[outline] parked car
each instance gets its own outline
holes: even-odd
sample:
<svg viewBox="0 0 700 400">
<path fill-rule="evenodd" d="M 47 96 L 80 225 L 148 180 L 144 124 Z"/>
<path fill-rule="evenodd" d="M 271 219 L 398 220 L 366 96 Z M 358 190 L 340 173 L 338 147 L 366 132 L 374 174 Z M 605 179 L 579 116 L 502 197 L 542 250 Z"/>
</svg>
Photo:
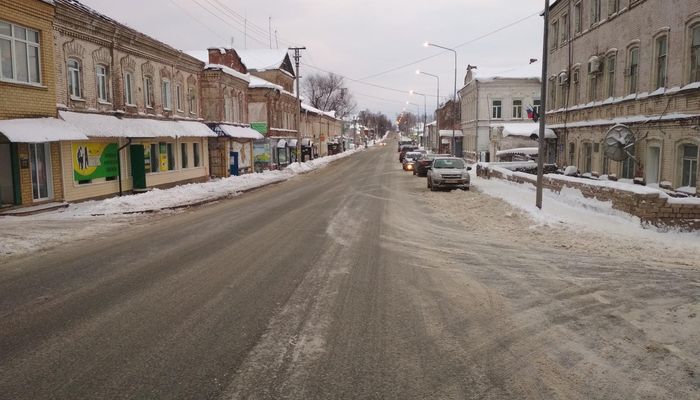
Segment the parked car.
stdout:
<svg viewBox="0 0 700 400">
<path fill-rule="evenodd" d="M 401 162 L 402 163 L 406 153 L 410 151 L 415 151 L 417 148 L 417 146 L 409 145 L 405 145 L 403 146 L 402 146 L 400 151 L 399 154 L 399 162 Z"/>
<path fill-rule="evenodd" d="M 427 172 L 433 161 L 437 157 L 450 157 L 450 154 L 425 154 L 416 161 L 414 168 L 414 175 L 418 176 L 423 177 L 427 176 Z"/>
<path fill-rule="evenodd" d="M 470 176 L 468 172 L 472 168 L 466 166 L 463 159 L 452 157 L 436 157 L 433 161 L 427 175 L 427 186 L 432 192 L 441 189 L 458 189 L 469 190 L 470 184 Z"/>
<path fill-rule="evenodd" d="M 403 165 L 403 169 L 406 171 L 413 171 L 415 167 L 416 160 L 423 156 L 423 153 L 419 151 L 416 151 L 412 152 L 407 152 L 402 163 Z"/>
</svg>

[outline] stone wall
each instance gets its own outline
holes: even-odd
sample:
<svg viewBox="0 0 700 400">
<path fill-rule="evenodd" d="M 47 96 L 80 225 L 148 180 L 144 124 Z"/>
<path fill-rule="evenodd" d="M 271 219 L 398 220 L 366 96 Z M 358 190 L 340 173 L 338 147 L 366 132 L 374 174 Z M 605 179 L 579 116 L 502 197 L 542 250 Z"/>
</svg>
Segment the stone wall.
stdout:
<svg viewBox="0 0 700 400">
<path fill-rule="evenodd" d="M 649 223 L 658 227 L 676 228 L 684 230 L 700 230 L 700 202 L 692 204 L 681 204 L 671 199 L 662 197 L 659 192 L 639 193 L 635 191 L 589 184 L 582 182 L 574 182 L 549 176 L 545 176 L 543 180 L 543 187 L 558 193 L 565 187 L 574 188 L 580 190 L 584 197 L 612 203 L 613 208 L 638 217 L 645 223 Z M 510 173 L 498 168 L 485 167 L 480 165 L 477 168 L 477 175 L 486 179 L 496 178 L 515 182 L 536 184 L 536 176 L 523 173 Z"/>
</svg>

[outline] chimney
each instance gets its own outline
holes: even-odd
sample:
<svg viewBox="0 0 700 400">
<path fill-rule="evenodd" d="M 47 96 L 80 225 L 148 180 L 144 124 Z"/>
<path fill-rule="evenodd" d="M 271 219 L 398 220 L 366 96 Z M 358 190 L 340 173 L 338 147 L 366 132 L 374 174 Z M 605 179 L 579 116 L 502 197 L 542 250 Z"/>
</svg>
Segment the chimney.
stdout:
<svg viewBox="0 0 700 400">
<path fill-rule="evenodd" d="M 208 48 L 209 64 L 217 64 L 226 66 L 244 74 L 247 73 L 247 68 L 243 64 L 240 59 L 237 53 L 234 49 L 220 48 Z"/>
</svg>

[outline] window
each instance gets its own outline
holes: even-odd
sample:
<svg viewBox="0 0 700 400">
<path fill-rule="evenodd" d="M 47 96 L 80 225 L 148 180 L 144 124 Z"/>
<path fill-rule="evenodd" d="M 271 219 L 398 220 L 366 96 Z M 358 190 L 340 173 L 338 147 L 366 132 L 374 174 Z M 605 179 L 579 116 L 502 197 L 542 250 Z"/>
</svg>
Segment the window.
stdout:
<svg viewBox="0 0 700 400">
<path fill-rule="evenodd" d="M 573 83 L 573 103 L 575 104 L 579 104 L 580 100 L 580 71 L 576 69 L 573 73 L 572 79 Z"/>
<path fill-rule="evenodd" d="M 233 121 L 232 116 L 232 99 L 228 96 L 227 95 L 224 99 L 224 120 L 228 122 L 232 122 Z"/>
<path fill-rule="evenodd" d="M 502 101 L 500 100 L 493 100 L 492 103 L 492 118 L 497 119 L 503 118 L 502 117 Z"/>
<path fill-rule="evenodd" d="M 164 79 L 161 86 L 163 107 L 166 110 L 170 110 L 172 107 L 172 99 L 171 84 L 169 80 Z"/>
<path fill-rule="evenodd" d="M 551 29 L 552 31 L 550 39 L 550 50 L 552 50 L 556 49 L 558 41 L 559 35 L 559 26 L 557 21 L 553 21 Z"/>
<path fill-rule="evenodd" d="M 628 93 L 631 94 L 637 92 L 639 73 L 639 47 L 635 47 L 629 50 L 629 66 L 627 71 L 628 75 L 629 88 Z"/>
<path fill-rule="evenodd" d="M 166 144 L 167 164 L 167 170 L 171 171 L 176 169 L 175 168 L 175 155 L 174 144 L 172 143 L 168 143 Z"/>
<path fill-rule="evenodd" d="M 180 84 L 176 84 L 175 90 L 176 94 L 175 100 L 176 102 L 176 108 L 178 111 L 182 111 L 182 88 Z"/>
<path fill-rule="evenodd" d="M 148 169 L 147 172 L 157 172 L 161 169 L 160 168 L 159 146 L 157 143 L 154 143 L 150 144 L 150 171 Z"/>
<path fill-rule="evenodd" d="M 198 143 L 193 143 L 193 166 L 195 167 L 199 167 L 200 165 L 200 144 Z"/>
<path fill-rule="evenodd" d="M 633 179 L 635 176 L 635 169 L 636 163 L 634 158 L 630 156 L 622 162 L 622 178 L 627 179 Z M 635 155 L 635 147 L 631 147 L 628 151 L 631 155 Z"/>
<path fill-rule="evenodd" d="M 616 55 L 609 55 L 606 60 L 606 96 L 609 98 L 614 97 L 615 81 Z"/>
<path fill-rule="evenodd" d="M 80 70 L 80 64 L 77 60 L 73 59 L 69 59 L 67 64 L 68 68 L 68 88 L 71 98 L 81 98 L 81 93 Z"/>
<path fill-rule="evenodd" d="M 133 77 L 130 72 L 126 72 L 124 76 L 124 98 L 125 104 L 130 105 L 134 105 L 133 96 Z"/>
<path fill-rule="evenodd" d="M 541 100 L 539 99 L 534 99 L 533 102 L 533 109 L 536 114 L 541 116 L 540 112 L 541 104 Z"/>
<path fill-rule="evenodd" d="M 583 143 L 582 146 L 583 156 L 584 160 L 583 169 L 584 172 L 592 172 L 592 163 L 593 151 L 593 147 L 592 143 Z"/>
<path fill-rule="evenodd" d="M 109 101 L 107 92 L 108 88 L 107 77 L 107 68 L 102 65 L 96 65 L 96 74 L 97 96 L 99 101 L 105 102 Z"/>
<path fill-rule="evenodd" d="M 144 103 L 146 107 L 151 108 L 154 106 L 154 100 L 153 81 L 150 76 L 144 76 Z"/>
<path fill-rule="evenodd" d="M 655 88 L 661 88 L 666 86 L 667 72 L 667 53 L 668 37 L 665 35 L 657 38 L 655 42 L 655 56 L 656 68 L 655 81 L 656 85 Z"/>
<path fill-rule="evenodd" d="M 591 26 L 592 26 L 597 23 L 600 22 L 601 16 L 601 0 L 592 0 L 591 3 Z"/>
<path fill-rule="evenodd" d="M 189 167 L 188 164 L 188 144 L 186 143 L 181 143 L 181 168 L 184 169 Z"/>
<path fill-rule="evenodd" d="M 579 2 L 574 5 L 574 28 L 575 33 L 581 33 L 583 23 L 582 22 L 582 4 L 583 3 Z"/>
<path fill-rule="evenodd" d="M 690 69 L 691 73 L 690 80 L 692 82 L 696 82 L 700 81 L 700 23 L 694 26 L 691 30 L 691 54 Z"/>
<path fill-rule="evenodd" d="M 512 118 L 517 119 L 522 119 L 522 100 L 513 100 L 512 117 Z"/>
<path fill-rule="evenodd" d="M 682 146 L 682 157 L 681 168 L 682 172 L 681 177 L 681 186 L 686 187 L 696 187 L 698 167 L 698 145 L 687 144 Z"/>
<path fill-rule="evenodd" d="M 188 97 L 189 114 L 196 114 L 196 96 L 195 91 L 193 88 L 189 88 Z"/>
<path fill-rule="evenodd" d="M 569 19 L 568 14 L 564 14 L 561 19 L 561 42 L 564 43 L 569 39 Z"/>
<path fill-rule="evenodd" d="M 0 79 L 9 80 L 37 84 L 41 83 L 39 48 L 39 33 L 40 32 L 2 21 L 0 21 Z"/>
<path fill-rule="evenodd" d="M 571 142 L 573 143 L 569 143 L 569 165 L 574 165 L 575 157 L 575 143 Z"/>
<path fill-rule="evenodd" d="M 556 100 L 557 102 L 556 95 L 557 91 L 556 84 L 556 79 L 552 78 L 553 79 L 550 79 L 548 83 L 549 95 L 549 99 L 548 104 L 550 105 L 548 109 L 552 110 L 556 108 Z"/>
<path fill-rule="evenodd" d="M 609 160 L 604 150 L 605 148 L 605 143 L 603 142 L 600 147 L 603 149 L 602 156 L 602 166 L 601 171 L 602 169 L 602 174 L 607 175 L 610 173 L 609 168 Z"/>
<path fill-rule="evenodd" d="M 619 0 L 608 0 L 608 14 L 611 15 L 612 15 L 618 12 L 619 10 Z"/>
</svg>

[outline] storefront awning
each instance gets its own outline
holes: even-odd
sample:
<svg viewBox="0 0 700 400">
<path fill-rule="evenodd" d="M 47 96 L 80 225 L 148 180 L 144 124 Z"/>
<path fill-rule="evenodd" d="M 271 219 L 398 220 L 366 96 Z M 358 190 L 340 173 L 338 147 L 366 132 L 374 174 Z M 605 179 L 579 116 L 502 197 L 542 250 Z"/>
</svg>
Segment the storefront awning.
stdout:
<svg viewBox="0 0 700 400">
<path fill-rule="evenodd" d="M 313 144 L 312 140 L 309 138 L 302 138 L 302 142 L 301 142 L 303 147 L 311 147 Z"/>
<path fill-rule="evenodd" d="M 219 125 L 219 127 L 226 135 L 233 138 L 248 139 L 258 140 L 265 139 L 263 135 L 257 131 L 253 129 L 248 127 L 244 127 L 222 124 Z"/>
<path fill-rule="evenodd" d="M 64 140 L 86 140 L 87 138 L 81 131 L 61 120 L 56 118 L 26 118 L 24 119 L 0 120 L 0 133 L 7 138 L 10 142 L 21 143 L 40 143 Z"/>
<path fill-rule="evenodd" d="M 291 139 L 288 143 L 288 147 L 296 148 L 297 146 L 297 139 Z"/>
<path fill-rule="evenodd" d="M 463 137 L 463 132 L 460 130 L 452 130 L 440 129 L 439 133 L 441 137 L 452 137 L 454 131 L 454 137 Z"/>
<path fill-rule="evenodd" d="M 146 138 L 167 137 L 171 138 L 180 137 L 216 137 L 215 133 L 204 124 L 196 121 L 169 121 L 141 118 L 126 118 L 120 119 L 113 116 L 91 113 L 80 113 L 65 111 L 59 111 L 60 117 L 85 135 L 91 137 L 115 137 Z"/>
<path fill-rule="evenodd" d="M 284 139 L 280 139 L 277 143 L 276 147 L 279 148 L 285 148 L 287 145 L 287 141 Z"/>
</svg>

